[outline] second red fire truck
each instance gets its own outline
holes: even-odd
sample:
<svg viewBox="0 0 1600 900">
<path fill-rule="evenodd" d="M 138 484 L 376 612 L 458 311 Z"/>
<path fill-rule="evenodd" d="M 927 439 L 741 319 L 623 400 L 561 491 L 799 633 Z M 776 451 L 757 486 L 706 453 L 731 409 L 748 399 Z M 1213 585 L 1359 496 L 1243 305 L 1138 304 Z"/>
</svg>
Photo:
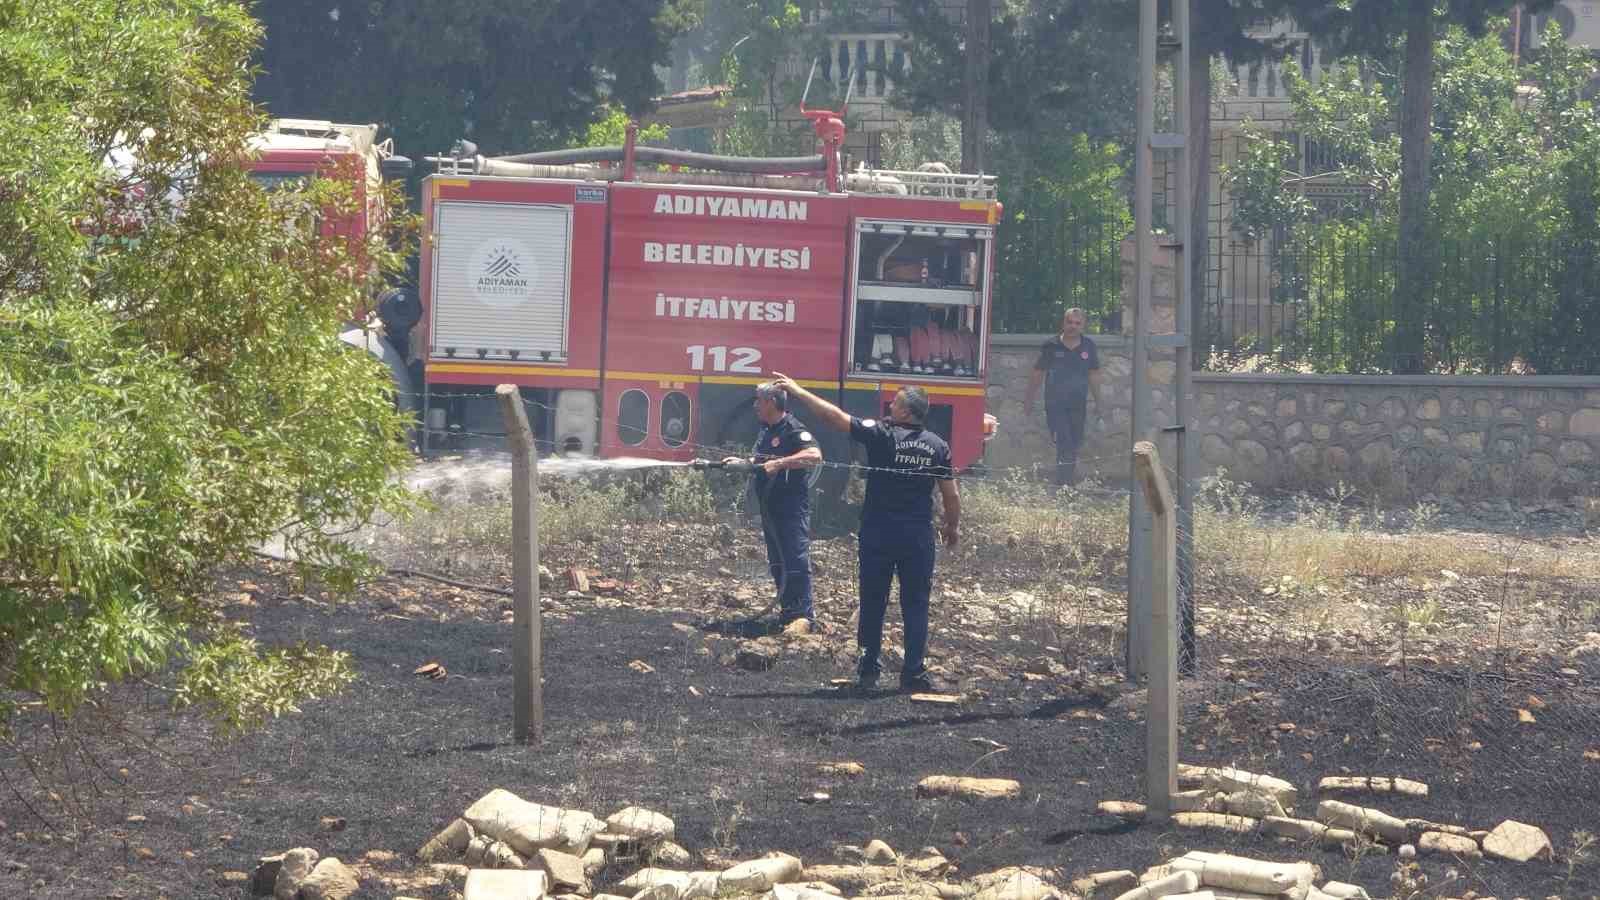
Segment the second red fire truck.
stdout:
<svg viewBox="0 0 1600 900">
<path fill-rule="evenodd" d="M 412 346 L 421 359 L 423 450 L 440 449 L 455 435 L 500 431 L 492 386 L 508 382 L 522 387 L 541 452 L 686 460 L 747 442 L 756 429 L 750 406 L 753 386 L 780 370 L 860 417 L 881 416 L 899 385 L 919 384 L 931 394 L 929 427 L 948 439 L 958 468 L 975 464 L 996 424 L 985 412 L 989 319 L 998 205 L 992 176 L 952 174 L 939 165 L 912 172 L 841 169 L 842 121 L 832 112 L 810 111 L 822 153 L 785 160 L 722 157 L 634 145 L 632 128 L 626 145 L 485 159 L 467 145 L 440 159 L 423 184 L 424 231 L 420 265 L 421 320 Z M 831 460 L 850 457 L 842 435 L 823 450 Z"/>
</svg>

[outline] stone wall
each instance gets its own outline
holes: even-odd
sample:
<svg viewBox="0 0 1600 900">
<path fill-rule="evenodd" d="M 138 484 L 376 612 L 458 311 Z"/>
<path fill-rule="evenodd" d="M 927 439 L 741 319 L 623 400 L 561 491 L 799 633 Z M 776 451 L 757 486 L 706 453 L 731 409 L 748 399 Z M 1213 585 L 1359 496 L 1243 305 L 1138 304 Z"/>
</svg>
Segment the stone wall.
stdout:
<svg viewBox="0 0 1600 900">
<path fill-rule="evenodd" d="M 1413 499 L 1428 494 L 1556 496 L 1600 493 L 1600 376 L 1364 376 L 1195 373 L 1188 434 L 1197 442 L 1198 476 L 1226 469 L 1230 477 L 1266 487 L 1322 488 L 1341 482 L 1395 499 Z M 1022 407 L 1029 375 L 1045 335 L 994 335 L 991 342 L 989 408 L 1000 420 L 1000 431 L 985 453 L 988 466 L 1004 468 L 1053 464 L 1054 455 L 1041 408 L 1025 418 Z M 1095 335 L 1105 374 L 1104 409 L 1090 408 L 1088 440 L 1080 455 L 1080 471 L 1116 481 L 1128 476 L 1131 441 L 1131 336 Z M 1174 421 L 1172 394 L 1176 371 L 1171 350 L 1151 350 L 1152 421 L 1157 428 Z M 1152 332 L 1168 332 L 1173 327 L 1171 249 L 1157 248 Z M 1124 247 L 1124 296 L 1132 278 L 1131 244 Z M 1165 455 L 1175 452 L 1169 437 L 1157 444 Z"/>
<path fill-rule="evenodd" d="M 1231 477 L 1266 487 L 1320 488 L 1340 482 L 1402 500 L 1429 494 L 1565 495 L 1600 491 L 1600 377 L 1348 376 L 1195 373 L 1190 433 L 1197 442 L 1201 475 L 1225 468 Z M 1054 461 L 1041 409 L 1029 420 L 1021 412 L 1029 373 L 1045 335 L 996 335 L 991 343 L 989 402 L 1001 428 L 985 457 L 992 467 L 1030 466 Z M 1121 335 L 1096 336 L 1106 377 L 1103 409 L 1090 408 L 1090 439 L 1081 454 L 1083 470 L 1113 481 L 1127 476 L 1131 415 L 1131 340 Z M 1173 363 L 1168 359 L 1156 359 L 1150 368 L 1157 426 L 1172 422 Z"/>
</svg>

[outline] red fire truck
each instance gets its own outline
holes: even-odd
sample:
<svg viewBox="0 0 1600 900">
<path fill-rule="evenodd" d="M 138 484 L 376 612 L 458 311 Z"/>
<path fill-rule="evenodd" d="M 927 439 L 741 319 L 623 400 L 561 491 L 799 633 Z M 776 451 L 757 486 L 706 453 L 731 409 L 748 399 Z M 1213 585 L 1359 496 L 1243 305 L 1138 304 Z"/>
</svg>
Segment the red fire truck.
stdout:
<svg viewBox="0 0 1600 900">
<path fill-rule="evenodd" d="M 985 412 L 990 296 L 999 208 L 992 176 L 953 174 L 940 165 L 923 171 L 841 170 L 842 121 L 833 112 L 809 111 L 822 147 L 817 156 L 777 159 L 723 157 L 635 145 L 631 128 L 626 145 L 484 159 L 468 144 L 432 161 L 437 169 L 423 183 L 424 234 L 420 267 L 424 453 L 460 435 L 502 431 L 489 391 L 502 382 L 521 386 L 542 451 L 684 460 L 748 442 L 757 428 L 751 409 L 752 386 L 780 370 L 859 416 L 881 416 L 900 385 L 921 385 L 931 394 L 930 427 L 947 438 L 962 469 L 978 461 L 995 423 Z M 822 435 L 829 459 L 849 458 L 843 436 Z"/>
<path fill-rule="evenodd" d="M 317 177 L 343 179 L 353 184 L 360 213 L 327 216 L 318 224 L 322 234 L 361 237 L 385 215 L 381 190 L 384 180 L 404 177 L 411 170 L 411 160 L 394 154 L 392 140 L 377 141 L 378 125 L 337 123 L 325 120 L 281 118 L 271 120 L 266 131 L 251 137 L 252 157 L 247 165 L 251 177 L 270 191 Z M 353 347 L 362 348 L 382 362 L 390 372 L 398 402 L 408 409 L 416 409 L 414 368 L 406 362 L 415 355 L 411 332 L 422 312 L 416 292 L 399 286 L 375 297 L 371 309 L 351 310 L 352 325 L 340 334 L 340 340 Z"/>
</svg>

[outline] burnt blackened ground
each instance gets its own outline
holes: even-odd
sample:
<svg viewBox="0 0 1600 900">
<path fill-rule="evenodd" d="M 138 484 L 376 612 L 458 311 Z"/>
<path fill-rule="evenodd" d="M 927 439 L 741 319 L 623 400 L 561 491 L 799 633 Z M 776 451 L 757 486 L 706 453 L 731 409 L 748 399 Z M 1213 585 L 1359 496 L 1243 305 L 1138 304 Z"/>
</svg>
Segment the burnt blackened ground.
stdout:
<svg viewBox="0 0 1600 900">
<path fill-rule="evenodd" d="M 960 677 L 969 701 L 957 707 L 925 706 L 891 693 L 861 700 L 826 686 L 846 675 L 851 642 L 843 621 L 826 637 L 790 647 L 772 671 L 746 672 L 721 661 L 737 643 L 708 637 L 695 613 L 587 600 L 558 602 L 545 619 L 546 742 L 533 748 L 510 741 L 511 671 L 503 600 L 410 582 L 375 586 L 351 603 L 329 604 L 298 595 L 272 571 L 232 572 L 225 585 L 252 584 L 249 602 L 229 608 L 266 643 L 310 639 L 350 652 L 359 679 L 351 688 L 236 743 L 216 740 L 200 717 L 165 715 L 159 690 L 119 690 L 115 720 L 142 737 L 142 750 L 104 736 L 80 746 L 52 741 L 43 721 L 25 722 L 23 747 L 48 757 L 70 753 L 69 782 L 53 799 L 30 779 L 12 749 L 0 756 L 9 786 L 0 801 L 0 897 L 241 897 L 243 889 L 218 887 L 222 872 L 251 870 L 257 857 L 302 845 L 363 865 L 365 896 L 446 897 L 449 886 L 405 880 L 416 848 L 492 787 L 605 815 L 629 803 L 658 809 L 677 821 L 679 844 L 727 859 L 783 849 L 813 863 L 846 861 L 837 848 L 881 838 L 903 853 L 932 845 L 957 863 L 962 877 L 1017 863 L 1052 867 L 1068 878 L 1100 869 L 1142 868 L 1192 848 L 1315 861 L 1327 874 L 1387 897 L 1394 856 L 1281 845 L 1262 839 L 1126 824 L 1095 812 L 1100 799 L 1141 797 L 1142 709 L 1084 671 L 1111 670 L 1110 659 L 1082 659 L 1074 674 L 1022 674 L 1026 661 L 1052 652 L 1005 627 L 947 630 L 934 638 L 941 663 L 983 659 Z M 1463 671 L 1390 668 L 1309 657 L 1239 654 L 1189 691 L 1181 756 L 1187 762 L 1253 766 L 1291 780 L 1308 795 L 1323 774 L 1396 774 L 1428 782 L 1434 791 L 1427 800 L 1360 799 L 1392 812 L 1490 828 L 1507 817 L 1543 826 L 1564 856 L 1553 863 L 1422 861 L 1439 896 L 1589 897 L 1600 893 L 1600 865 L 1571 855 L 1573 831 L 1600 829 L 1600 764 L 1582 756 L 1599 742 L 1594 656 L 1573 676 L 1530 662 L 1515 677 L 1476 675 L 1475 705 L 1461 704 Z M 912 788 L 930 773 L 1009 777 L 1024 785 L 1020 801 L 918 800 Z M 858 779 L 821 776 L 817 764 L 850 759 L 866 767 Z M 427 660 L 445 665 L 447 679 L 421 680 L 411 670 Z M 1528 693 L 1540 697 L 1536 727 L 1517 723 Z M 71 828 L 69 806 L 94 827 Z M 343 830 L 327 830 L 322 817 L 343 817 Z M 625 871 L 602 875 L 597 891 Z"/>
</svg>

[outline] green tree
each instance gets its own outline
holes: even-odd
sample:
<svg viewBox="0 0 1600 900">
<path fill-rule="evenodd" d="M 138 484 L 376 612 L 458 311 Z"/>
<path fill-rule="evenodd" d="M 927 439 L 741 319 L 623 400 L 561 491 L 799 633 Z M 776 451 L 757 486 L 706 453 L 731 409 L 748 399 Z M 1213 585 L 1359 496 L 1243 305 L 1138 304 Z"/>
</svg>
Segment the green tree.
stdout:
<svg viewBox="0 0 1600 900">
<path fill-rule="evenodd" d="M 1401 163 L 1396 255 L 1399 262 L 1395 303 L 1398 319 L 1394 349 L 1400 371 L 1420 372 L 1425 363 L 1425 310 L 1431 289 L 1428 272 L 1432 223 L 1429 212 L 1433 172 L 1434 75 L 1437 37 L 1447 26 L 1458 26 L 1477 37 L 1518 4 L 1531 13 L 1549 8 L 1555 0 L 1395 0 L 1279 0 L 1278 12 L 1290 15 L 1303 28 L 1327 42 L 1336 53 L 1391 59 L 1398 46 L 1400 62 L 1398 123 Z"/>
<path fill-rule="evenodd" d="M 1426 369 L 1499 367 L 1494 348 L 1514 345 L 1535 368 L 1568 367 L 1592 355 L 1592 335 L 1600 331 L 1600 313 L 1583 299 L 1593 285 L 1600 183 L 1593 177 L 1600 154 L 1600 121 L 1584 89 L 1596 71 L 1596 60 L 1583 49 L 1565 46 L 1554 33 L 1546 47 L 1517 64 L 1489 25 L 1489 34 L 1477 38 L 1461 27 L 1445 28 L 1436 42 L 1430 148 L 1429 252 L 1416 267 L 1432 291 L 1422 311 L 1394 306 L 1404 265 L 1397 265 L 1358 296 L 1345 281 L 1373 280 L 1370 273 L 1315 267 L 1329 260 L 1394 260 L 1393 245 L 1403 214 L 1405 164 L 1397 119 L 1402 87 L 1396 78 L 1383 77 L 1384 60 L 1369 68 L 1343 64 L 1314 85 L 1295 77 L 1290 84 L 1295 129 L 1335 162 L 1328 172 L 1302 172 L 1292 168 L 1298 154 L 1269 132 L 1249 129 L 1245 153 L 1223 175 L 1236 204 L 1235 227 L 1253 236 L 1279 235 L 1286 241 L 1277 266 L 1296 299 L 1310 302 L 1303 314 L 1340 319 L 1314 351 L 1319 365 L 1340 370 L 1380 368 L 1398 352 L 1420 354 Z M 1294 182 L 1313 174 L 1369 188 L 1371 200 L 1354 215 L 1316 221 Z M 1380 325 L 1387 342 L 1328 343 L 1355 321 Z M 1464 314 L 1438 315 L 1431 298 L 1446 298 Z M 1507 303 L 1520 303 L 1525 315 L 1496 313 Z M 1409 326 L 1422 334 L 1420 346 L 1404 330 Z"/>
<path fill-rule="evenodd" d="M 302 192 L 263 193 L 242 170 L 249 135 L 263 124 L 250 99 L 249 58 L 261 32 L 242 4 L 229 0 L 0 0 L 0 284 L 0 533 L 0 730 L 13 718 L 15 701 L 30 695 L 68 713 L 118 679 L 176 668 L 174 689 L 181 702 L 213 705 L 224 721 L 242 727 L 335 686 L 348 674 L 342 656 L 312 647 L 262 648 L 225 625 L 203 598 L 213 568 L 280 532 L 311 569 L 347 585 L 359 562 L 330 532 L 407 502 L 393 476 L 409 460 L 384 371 L 336 340 L 342 321 L 398 263 L 378 228 L 361 244 L 299 224 L 352 209 L 349 183 L 321 179 Z M 128 162 L 117 168 L 103 162 L 112 150 Z"/>
<path fill-rule="evenodd" d="M 275 115 L 387 123 L 403 153 L 418 155 L 445 150 L 457 137 L 470 137 L 488 154 L 526 151 L 542 141 L 563 142 L 579 138 L 605 102 L 610 102 L 637 116 L 662 89 L 653 67 L 667 63 L 672 37 L 697 24 L 703 0 L 534 0 L 513 4 L 474 0 L 445 4 L 390 0 L 345 4 L 332 0 L 262 0 L 254 7 L 267 31 L 257 59 L 262 70 L 254 94 Z"/>
</svg>

